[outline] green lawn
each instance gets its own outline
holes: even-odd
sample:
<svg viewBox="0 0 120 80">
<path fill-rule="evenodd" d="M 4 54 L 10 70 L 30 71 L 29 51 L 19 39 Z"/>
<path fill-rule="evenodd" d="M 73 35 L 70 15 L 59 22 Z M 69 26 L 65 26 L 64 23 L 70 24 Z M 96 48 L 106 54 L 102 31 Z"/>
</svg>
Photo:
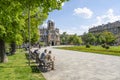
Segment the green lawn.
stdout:
<svg viewBox="0 0 120 80">
<path fill-rule="evenodd" d="M 40 71 L 36 68 L 35 63 L 31 61 L 31 65 L 29 67 L 28 62 L 28 60 L 26 58 L 25 51 L 21 50 L 18 50 L 16 54 L 12 56 L 8 56 L 9 62 L 5 63 L 0 63 L 0 80 L 45 80 L 45 79 L 42 75 Z"/>
<path fill-rule="evenodd" d="M 112 46 L 108 49 L 103 48 L 100 46 L 92 46 L 89 48 L 84 47 L 86 46 L 73 46 L 71 47 L 58 47 L 59 49 L 72 50 L 84 52 L 90 52 L 95 53 L 104 54 L 111 55 L 120 56 L 120 46 Z"/>
</svg>

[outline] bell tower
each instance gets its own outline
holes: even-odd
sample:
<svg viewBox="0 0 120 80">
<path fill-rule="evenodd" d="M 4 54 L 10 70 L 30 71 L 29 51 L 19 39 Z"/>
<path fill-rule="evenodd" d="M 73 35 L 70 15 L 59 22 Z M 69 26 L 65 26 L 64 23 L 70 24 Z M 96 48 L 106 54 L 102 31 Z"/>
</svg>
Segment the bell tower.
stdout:
<svg viewBox="0 0 120 80">
<path fill-rule="evenodd" d="M 47 30 L 54 30 L 55 23 L 53 22 L 55 21 L 49 20 L 48 19 L 48 23 L 46 24 L 48 24 L 47 28 L 49 29 Z"/>
</svg>

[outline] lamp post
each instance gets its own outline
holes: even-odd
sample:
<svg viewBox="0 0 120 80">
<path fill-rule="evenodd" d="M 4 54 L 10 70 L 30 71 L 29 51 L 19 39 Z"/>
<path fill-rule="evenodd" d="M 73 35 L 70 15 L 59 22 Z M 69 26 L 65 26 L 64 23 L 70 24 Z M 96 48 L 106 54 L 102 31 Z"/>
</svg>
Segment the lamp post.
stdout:
<svg viewBox="0 0 120 80">
<path fill-rule="evenodd" d="M 30 4 L 27 5 L 29 5 L 28 8 L 28 30 L 29 42 L 29 66 L 30 64 L 30 52 L 31 54 L 30 50 L 31 46 L 30 33 Z"/>
</svg>

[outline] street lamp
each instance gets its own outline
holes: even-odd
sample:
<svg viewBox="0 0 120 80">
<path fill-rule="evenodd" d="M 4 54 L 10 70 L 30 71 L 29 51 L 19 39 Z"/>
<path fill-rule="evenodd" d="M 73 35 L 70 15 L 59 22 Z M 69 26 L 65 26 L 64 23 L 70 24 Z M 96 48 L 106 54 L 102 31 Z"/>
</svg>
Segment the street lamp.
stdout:
<svg viewBox="0 0 120 80">
<path fill-rule="evenodd" d="M 30 33 L 30 4 L 27 5 L 29 5 L 28 8 L 28 30 L 29 42 L 29 66 L 30 64 L 30 55 L 31 51 L 30 50 L 31 46 Z"/>
</svg>

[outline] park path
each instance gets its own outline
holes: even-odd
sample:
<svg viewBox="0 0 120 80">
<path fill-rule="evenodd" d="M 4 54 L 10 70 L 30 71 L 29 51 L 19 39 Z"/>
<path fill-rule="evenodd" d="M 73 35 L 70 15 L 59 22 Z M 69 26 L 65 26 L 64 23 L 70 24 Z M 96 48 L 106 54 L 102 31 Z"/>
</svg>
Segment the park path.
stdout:
<svg viewBox="0 0 120 80">
<path fill-rule="evenodd" d="M 45 47 L 47 48 L 43 48 L 39 51 L 43 51 L 45 49 L 51 50 L 52 52 L 56 57 L 55 66 L 56 70 L 51 71 L 43 73 L 42 73 L 46 79 L 47 80 L 120 80 L 120 57 L 107 55 L 96 54 L 92 53 L 80 52 L 67 50 L 63 50 L 57 49 L 50 47 Z"/>
</svg>

